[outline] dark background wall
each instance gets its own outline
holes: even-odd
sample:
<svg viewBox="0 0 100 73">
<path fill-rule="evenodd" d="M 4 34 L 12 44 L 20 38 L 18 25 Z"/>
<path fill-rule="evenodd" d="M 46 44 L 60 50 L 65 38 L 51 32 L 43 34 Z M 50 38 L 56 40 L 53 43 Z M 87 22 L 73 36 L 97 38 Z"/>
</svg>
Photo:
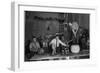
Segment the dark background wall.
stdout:
<svg viewBox="0 0 100 73">
<path fill-rule="evenodd" d="M 60 28 L 59 30 L 59 25 L 63 23 L 61 21 L 61 23 L 57 20 L 50 20 L 52 19 L 56 19 L 54 18 L 59 19 L 63 19 L 64 17 L 63 18 L 64 14 L 63 13 L 59 13 L 47 12 L 39 12 L 25 11 L 25 40 L 31 40 L 32 36 L 32 35 L 39 36 L 39 35 L 44 36 L 50 34 L 56 34 L 54 33 L 59 32 Z M 79 14 L 71 13 L 67 13 L 68 16 L 67 19 L 68 22 L 77 21 L 80 26 L 86 29 L 89 29 L 89 14 Z M 37 16 L 44 19 L 48 19 L 47 20 L 37 19 L 33 17 Z"/>
<path fill-rule="evenodd" d="M 85 14 L 73 13 L 69 13 L 68 16 L 68 22 L 70 22 L 77 21 L 79 25 L 79 26 L 84 28 L 89 29 L 89 21 L 90 21 L 89 17 L 90 15 L 89 14 Z"/>
</svg>

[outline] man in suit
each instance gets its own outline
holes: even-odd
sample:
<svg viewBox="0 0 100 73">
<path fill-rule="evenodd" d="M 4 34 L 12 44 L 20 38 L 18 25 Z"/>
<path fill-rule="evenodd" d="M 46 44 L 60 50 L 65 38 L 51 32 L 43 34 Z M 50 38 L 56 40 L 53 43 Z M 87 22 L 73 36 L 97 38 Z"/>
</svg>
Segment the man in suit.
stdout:
<svg viewBox="0 0 100 73">
<path fill-rule="evenodd" d="M 90 37 L 88 36 L 89 34 L 88 30 L 83 27 L 79 27 L 78 23 L 74 21 L 75 22 L 69 23 L 69 25 L 71 29 L 69 33 L 70 41 L 69 43 L 70 45 L 77 44 L 81 47 L 81 51 L 83 49 L 86 49 L 87 45 L 86 46 L 87 41 L 87 37 Z"/>
<path fill-rule="evenodd" d="M 74 44 L 78 44 L 79 43 L 79 39 L 82 34 L 81 33 L 82 30 L 80 29 L 78 23 L 74 21 L 75 22 L 69 23 L 70 28 L 71 28 L 69 32 L 70 40 L 70 42 Z"/>
</svg>

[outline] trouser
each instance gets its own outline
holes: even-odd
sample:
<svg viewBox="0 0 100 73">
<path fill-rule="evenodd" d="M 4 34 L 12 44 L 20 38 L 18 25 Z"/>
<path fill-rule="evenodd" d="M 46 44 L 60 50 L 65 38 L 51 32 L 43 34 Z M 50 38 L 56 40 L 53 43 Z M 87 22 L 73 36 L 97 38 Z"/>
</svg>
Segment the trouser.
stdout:
<svg viewBox="0 0 100 73">
<path fill-rule="evenodd" d="M 59 54 L 61 51 L 60 47 L 52 47 L 52 55 Z"/>
</svg>

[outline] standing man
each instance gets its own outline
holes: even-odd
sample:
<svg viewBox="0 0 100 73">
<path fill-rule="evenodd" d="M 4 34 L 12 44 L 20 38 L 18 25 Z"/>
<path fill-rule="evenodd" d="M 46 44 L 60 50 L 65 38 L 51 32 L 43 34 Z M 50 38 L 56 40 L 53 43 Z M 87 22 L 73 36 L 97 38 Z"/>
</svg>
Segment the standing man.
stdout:
<svg viewBox="0 0 100 73">
<path fill-rule="evenodd" d="M 61 41 L 57 35 L 54 39 L 52 39 L 49 45 L 51 45 L 53 52 L 52 50 L 52 55 L 55 55 L 56 53 L 56 48 L 58 48 L 61 43 L 62 46 L 66 46 L 66 44 Z"/>
<path fill-rule="evenodd" d="M 70 35 L 69 33 L 71 42 L 73 42 L 75 44 L 79 43 L 79 38 L 81 34 L 79 33 L 81 33 L 79 27 L 78 23 L 74 21 L 75 22 L 69 23 L 69 25 L 71 28 Z"/>
</svg>

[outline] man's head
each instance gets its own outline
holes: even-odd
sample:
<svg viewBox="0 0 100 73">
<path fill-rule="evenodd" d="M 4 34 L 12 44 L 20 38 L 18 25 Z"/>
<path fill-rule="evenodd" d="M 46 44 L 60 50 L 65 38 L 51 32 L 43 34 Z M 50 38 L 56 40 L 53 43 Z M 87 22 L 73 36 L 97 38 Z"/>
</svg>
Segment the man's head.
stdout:
<svg viewBox="0 0 100 73">
<path fill-rule="evenodd" d="M 55 38 L 58 39 L 59 39 L 59 33 L 56 33 L 56 34 Z"/>
<path fill-rule="evenodd" d="M 76 22 L 72 22 L 71 28 L 73 28 L 71 29 L 77 31 L 79 27 L 78 23 Z"/>
<path fill-rule="evenodd" d="M 32 40 L 36 42 L 36 37 L 34 36 L 32 36 Z"/>
<path fill-rule="evenodd" d="M 56 39 L 59 39 L 59 36 L 56 36 Z"/>
<path fill-rule="evenodd" d="M 36 38 L 33 38 L 33 41 L 36 42 Z"/>
</svg>

